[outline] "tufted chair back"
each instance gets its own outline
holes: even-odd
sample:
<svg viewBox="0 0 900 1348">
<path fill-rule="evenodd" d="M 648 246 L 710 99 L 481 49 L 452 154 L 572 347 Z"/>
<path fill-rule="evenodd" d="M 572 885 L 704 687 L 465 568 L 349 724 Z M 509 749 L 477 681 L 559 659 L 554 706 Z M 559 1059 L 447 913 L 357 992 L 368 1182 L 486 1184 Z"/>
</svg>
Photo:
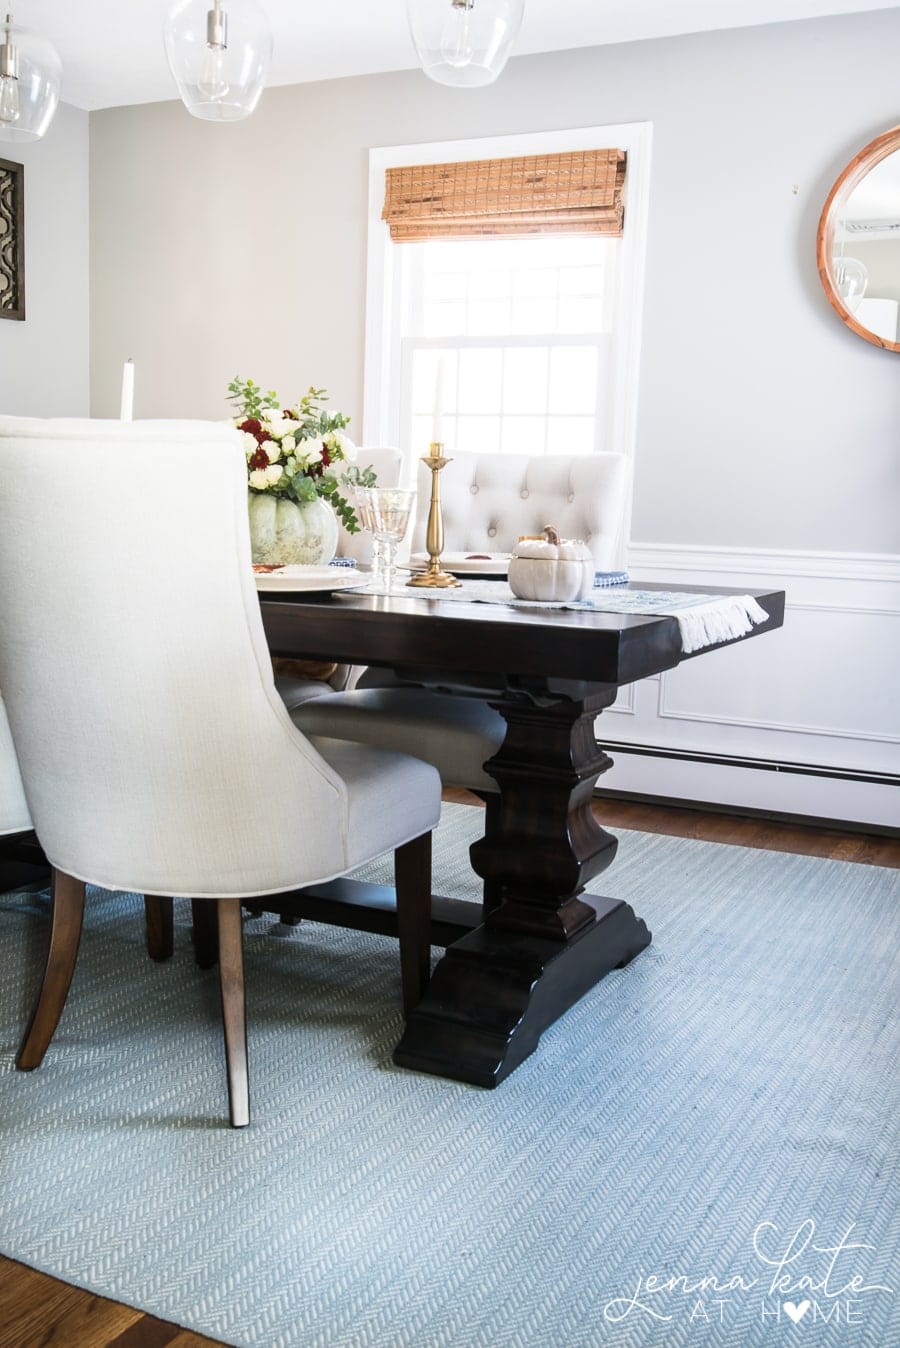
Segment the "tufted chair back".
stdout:
<svg viewBox="0 0 900 1348">
<path fill-rule="evenodd" d="M 592 548 L 598 570 L 613 570 L 622 565 L 626 536 L 625 519 L 628 497 L 628 462 L 624 454 L 600 453 L 585 456 L 452 453 L 452 460 L 441 473 L 441 497 L 446 552 L 510 552 L 520 534 L 539 534 L 545 525 L 554 525 L 562 536 L 582 539 Z M 410 551 L 424 553 L 431 480 L 430 469 L 420 463 L 416 515 Z"/>
<path fill-rule="evenodd" d="M 3 699 L 0 696 L 0 836 L 28 831 L 32 827 Z"/>
</svg>

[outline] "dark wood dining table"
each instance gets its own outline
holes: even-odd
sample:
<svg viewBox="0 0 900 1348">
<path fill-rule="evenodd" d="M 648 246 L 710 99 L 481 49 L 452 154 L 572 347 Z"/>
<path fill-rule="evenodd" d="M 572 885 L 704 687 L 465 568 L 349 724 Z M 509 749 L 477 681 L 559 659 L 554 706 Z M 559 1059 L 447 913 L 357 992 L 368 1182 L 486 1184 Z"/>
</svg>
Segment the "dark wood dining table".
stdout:
<svg viewBox="0 0 900 1348">
<path fill-rule="evenodd" d="M 404 682 L 446 693 L 482 697 L 500 712 L 508 727 L 502 747 L 485 766 L 498 785 L 485 810 L 485 835 L 470 848 L 471 865 L 485 883 L 485 905 L 433 898 L 433 938 L 447 949 L 435 968 L 426 997 L 410 1016 L 393 1058 L 400 1065 L 488 1087 L 496 1086 L 536 1049 L 541 1033 L 611 970 L 625 967 L 652 939 L 647 927 L 625 900 L 588 893 L 586 887 L 613 862 L 618 841 L 597 823 L 592 808 L 593 786 L 612 761 L 596 740 L 595 719 L 613 703 L 621 687 L 716 650 L 714 646 L 685 657 L 676 618 L 580 610 L 528 609 L 437 598 L 291 593 L 260 594 L 265 631 L 272 654 L 327 659 L 391 669 Z M 391 893 L 374 886 L 341 880 L 281 906 L 283 912 L 382 932 L 396 932 Z M 769 617 L 741 641 L 769 632 L 784 623 L 784 592 L 750 590 Z M 726 595 L 748 592 L 707 588 L 703 592 Z"/>
</svg>

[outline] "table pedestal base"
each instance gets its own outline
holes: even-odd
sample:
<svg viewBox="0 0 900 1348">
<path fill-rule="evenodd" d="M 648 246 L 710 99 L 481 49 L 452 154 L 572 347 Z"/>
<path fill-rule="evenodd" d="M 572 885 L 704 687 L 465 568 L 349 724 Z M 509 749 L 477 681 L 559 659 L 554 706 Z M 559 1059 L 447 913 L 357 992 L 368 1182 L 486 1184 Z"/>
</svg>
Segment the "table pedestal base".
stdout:
<svg viewBox="0 0 900 1348">
<path fill-rule="evenodd" d="M 565 942 L 522 932 L 511 940 L 508 932 L 494 932 L 489 925 L 481 926 L 449 947 L 437 966 L 423 1001 L 413 1010 L 393 1057 L 397 1065 L 490 1088 L 495 1087 L 537 1048 L 541 1033 L 611 970 L 624 967 L 650 943 L 651 936 L 644 922 L 624 902 L 582 894 L 579 899 L 593 910 L 596 918 Z"/>
</svg>

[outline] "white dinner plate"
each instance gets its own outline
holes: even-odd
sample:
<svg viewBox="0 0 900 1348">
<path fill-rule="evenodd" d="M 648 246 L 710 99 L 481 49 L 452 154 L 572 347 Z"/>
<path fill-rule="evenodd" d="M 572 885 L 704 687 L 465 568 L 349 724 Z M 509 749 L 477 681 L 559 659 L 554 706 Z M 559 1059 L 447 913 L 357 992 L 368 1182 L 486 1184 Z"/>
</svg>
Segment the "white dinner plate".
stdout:
<svg viewBox="0 0 900 1348">
<path fill-rule="evenodd" d="M 326 566 L 298 565 L 286 565 L 276 571 L 261 573 L 253 572 L 257 588 L 261 591 L 325 592 L 357 588 L 366 584 L 366 578 L 354 568 L 341 568 Z"/>
<path fill-rule="evenodd" d="M 510 554 L 505 553 L 450 552 L 445 550 L 441 557 L 441 566 L 452 573 L 502 577 L 507 575 L 510 558 Z M 428 565 L 428 556 L 424 553 L 413 553 L 410 558 L 410 570 L 423 570 Z"/>
</svg>

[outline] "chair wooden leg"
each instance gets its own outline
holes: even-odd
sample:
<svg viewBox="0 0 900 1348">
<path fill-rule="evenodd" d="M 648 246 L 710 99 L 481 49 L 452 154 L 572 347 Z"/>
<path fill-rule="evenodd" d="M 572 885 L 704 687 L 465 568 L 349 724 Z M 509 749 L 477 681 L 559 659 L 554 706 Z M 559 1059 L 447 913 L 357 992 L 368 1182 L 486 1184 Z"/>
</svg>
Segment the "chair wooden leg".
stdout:
<svg viewBox="0 0 900 1348">
<path fill-rule="evenodd" d="M 218 929 L 219 969 L 231 1124 L 235 1127 L 247 1126 L 250 1120 L 242 925 L 242 907 L 240 899 L 220 899 L 215 902 Z"/>
<path fill-rule="evenodd" d="M 219 958 L 217 924 L 214 903 L 208 900 L 193 899 L 191 903 L 193 928 L 192 933 L 195 961 L 200 968 L 207 969 L 214 967 Z"/>
<path fill-rule="evenodd" d="M 422 998 L 430 978 L 431 878 L 432 837 L 430 831 L 395 850 L 395 881 L 404 1015 L 408 1016 Z"/>
<path fill-rule="evenodd" d="M 58 1024 L 69 990 L 77 957 L 83 921 L 85 894 L 85 883 L 54 869 L 51 880 L 52 914 L 50 941 L 41 988 L 16 1060 L 18 1070 L 30 1071 L 40 1066 Z"/>
<path fill-rule="evenodd" d="M 149 957 L 156 962 L 163 962 L 172 956 L 174 949 L 174 903 L 172 898 L 161 896 L 148 896 L 144 898 L 147 949 Z"/>
</svg>

